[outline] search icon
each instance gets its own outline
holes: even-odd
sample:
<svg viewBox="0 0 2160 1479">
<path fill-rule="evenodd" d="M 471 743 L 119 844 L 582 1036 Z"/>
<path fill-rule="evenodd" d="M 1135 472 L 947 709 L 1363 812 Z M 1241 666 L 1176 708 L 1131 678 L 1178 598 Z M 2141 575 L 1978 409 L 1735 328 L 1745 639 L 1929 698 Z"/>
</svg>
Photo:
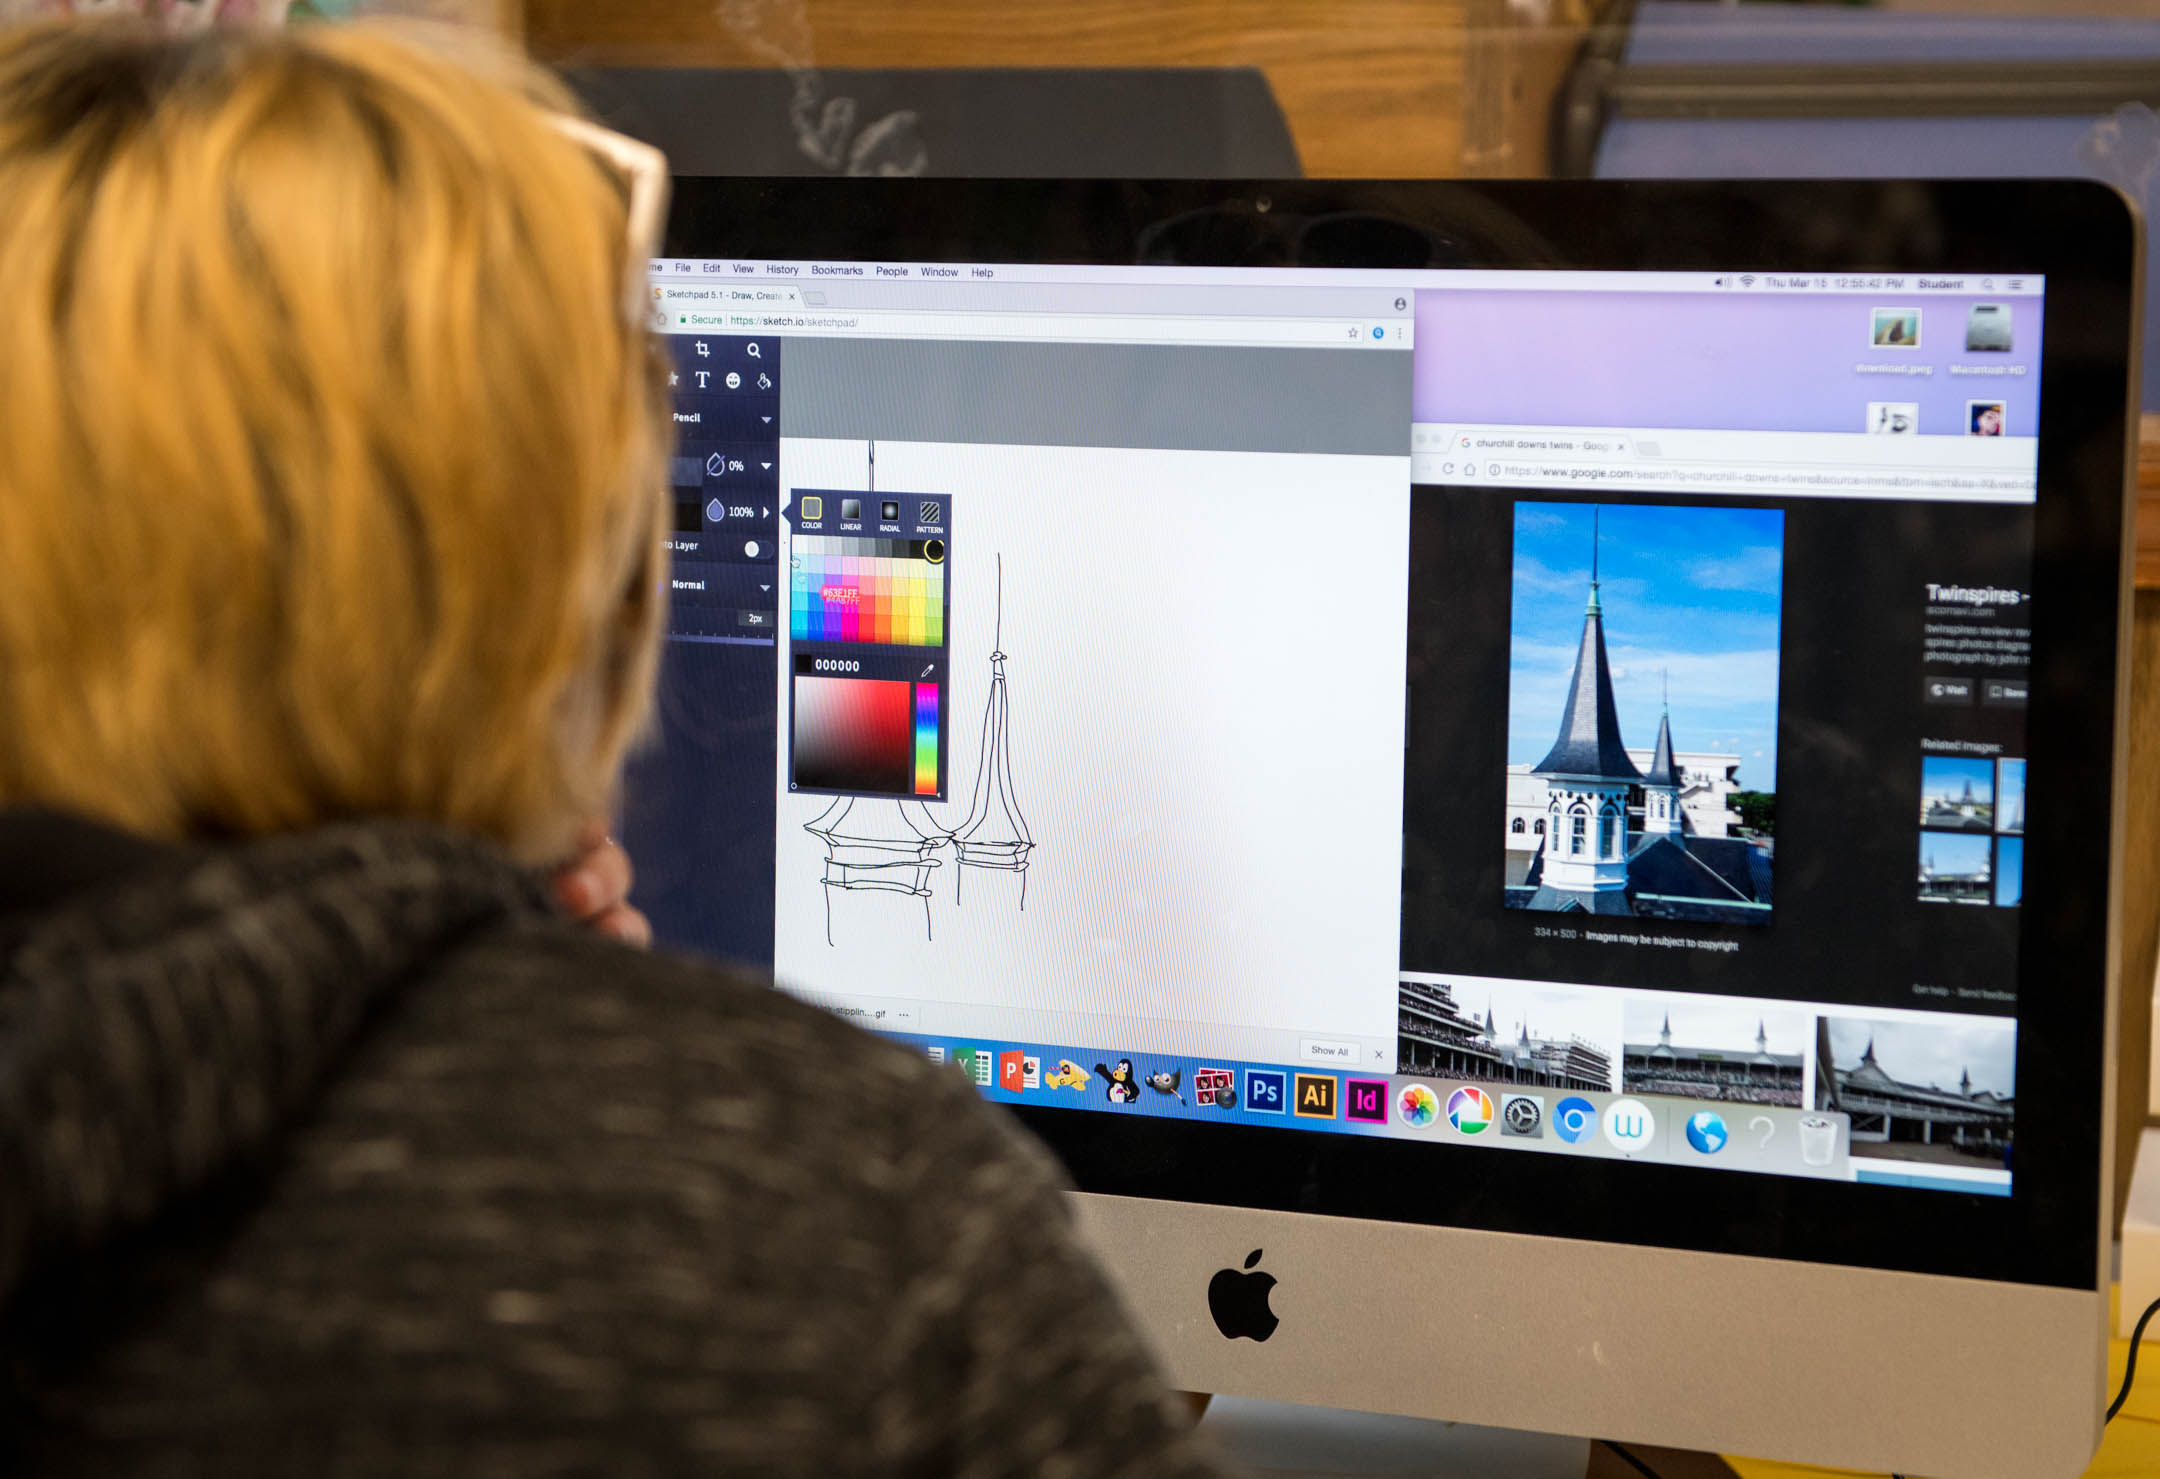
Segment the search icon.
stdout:
<svg viewBox="0 0 2160 1479">
<path fill-rule="evenodd" d="M 747 354 L 753 358 L 761 358 L 761 352 L 758 343 L 754 342 L 750 342 L 747 346 Z"/>
</svg>

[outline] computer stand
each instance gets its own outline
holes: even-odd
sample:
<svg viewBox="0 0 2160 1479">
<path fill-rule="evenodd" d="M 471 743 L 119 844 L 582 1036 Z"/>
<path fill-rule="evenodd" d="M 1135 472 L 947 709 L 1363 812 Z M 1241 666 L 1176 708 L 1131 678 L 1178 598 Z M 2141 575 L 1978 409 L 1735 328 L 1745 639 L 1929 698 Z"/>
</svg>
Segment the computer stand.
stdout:
<svg viewBox="0 0 2160 1479">
<path fill-rule="evenodd" d="M 1583 1439 L 1232 1397 L 1215 1397 L 1209 1404 L 1200 1428 L 1249 1473 L 1270 1476 L 1419 1476 L 1423 1479 L 1640 1479 L 1640 1474 L 1603 1445 Z M 1662 1479 L 1734 1479 L 1732 1469 L 1712 1455 L 1630 1447 Z"/>
</svg>

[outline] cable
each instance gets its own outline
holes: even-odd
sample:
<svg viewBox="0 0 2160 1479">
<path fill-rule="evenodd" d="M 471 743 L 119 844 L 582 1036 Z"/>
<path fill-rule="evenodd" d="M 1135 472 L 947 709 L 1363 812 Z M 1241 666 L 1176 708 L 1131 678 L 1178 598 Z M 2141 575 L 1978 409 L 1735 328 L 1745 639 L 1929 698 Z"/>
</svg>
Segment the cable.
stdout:
<svg viewBox="0 0 2160 1479">
<path fill-rule="evenodd" d="M 2160 1309 L 2160 1298 L 2148 1305 L 2138 1319 L 2129 1338 L 2125 1373 L 2120 1390 L 2107 1410 L 2104 1422 L 2112 1422 L 2126 1402 L 2134 1381 L 2140 1343 L 2148 1325 Z"/>
<path fill-rule="evenodd" d="M 1599 1440 L 1606 1447 L 1647 1479 L 1661 1479 L 1657 1473 L 1623 1446 L 1611 1440 Z"/>
</svg>

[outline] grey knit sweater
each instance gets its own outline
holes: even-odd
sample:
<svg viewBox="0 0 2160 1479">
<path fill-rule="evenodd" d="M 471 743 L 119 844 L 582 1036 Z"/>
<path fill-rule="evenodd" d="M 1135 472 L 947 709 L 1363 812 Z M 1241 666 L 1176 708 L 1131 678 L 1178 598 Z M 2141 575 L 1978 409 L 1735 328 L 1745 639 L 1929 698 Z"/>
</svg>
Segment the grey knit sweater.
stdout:
<svg viewBox="0 0 2160 1479">
<path fill-rule="evenodd" d="M 1195 1475 L 1215 1473 L 1070 1230 L 1049 1160 L 954 1074 L 721 968 L 609 944 L 554 918 L 533 882 L 486 848 L 420 827 L 373 823 L 213 850 L 160 848 L 61 817 L 0 813 L 0 1474 L 639 1476 L 684 1474 Z"/>
</svg>

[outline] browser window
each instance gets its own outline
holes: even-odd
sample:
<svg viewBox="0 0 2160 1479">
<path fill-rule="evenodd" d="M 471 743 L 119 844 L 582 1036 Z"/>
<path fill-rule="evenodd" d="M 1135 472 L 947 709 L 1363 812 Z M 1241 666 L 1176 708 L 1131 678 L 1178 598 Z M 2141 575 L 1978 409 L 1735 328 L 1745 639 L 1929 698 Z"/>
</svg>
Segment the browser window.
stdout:
<svg viewBox="0 0 2160 1479">
<path fill-rule="evenodd" d="M 662 937 L 771 968 L 783 987 L 958 1065 L 994 1098 L 1798 1176 L 2008 1191 L 2041 282 L 1774 278 L 1759 274 L 1302 271 L 676 260 L 654 264 L 652 312 L 675 354 L 673 601 L 657 746 L 632 768 L 626 829 Z"/>
</svg>

